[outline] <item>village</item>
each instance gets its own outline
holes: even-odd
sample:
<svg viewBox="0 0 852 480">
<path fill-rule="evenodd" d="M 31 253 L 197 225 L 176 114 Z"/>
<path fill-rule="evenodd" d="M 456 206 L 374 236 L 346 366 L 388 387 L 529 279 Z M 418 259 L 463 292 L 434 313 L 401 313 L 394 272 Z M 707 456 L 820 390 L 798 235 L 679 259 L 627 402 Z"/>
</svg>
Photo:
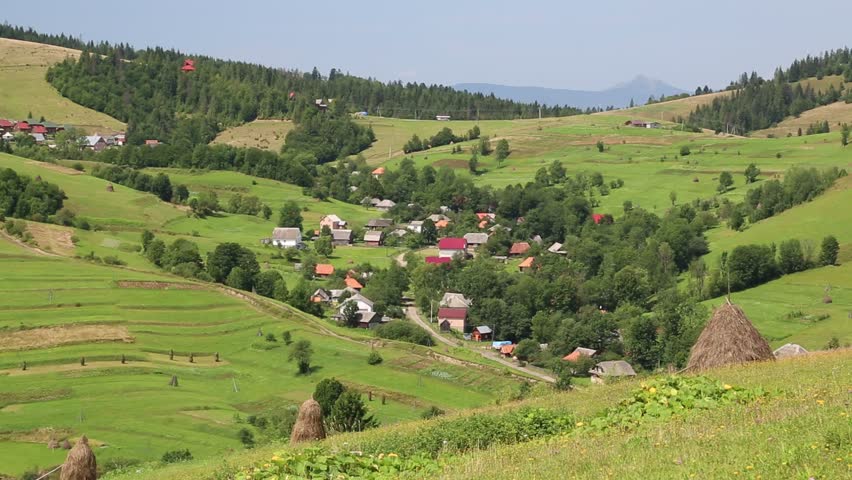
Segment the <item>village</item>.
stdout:
<svg viewBox="0 0 852 480">
<path fill-rule="evenodd" d="M 0 119 L 0 139 L 10 144 L 21 142 L 21 139 L 28 139 L 36 145 L 51 148 L 57 148 L 57 134 L 64 132 L 77 132 L 76 127 L 69 125 L 62 125 L 42 119 L 29 118 L 24 120 Z M 126 145 L 126 136 L 124 132 L 116 132 L 106 135 L 97 134 L 91 135 L 81 135 L 76 138 L 77 144 L 81 150 L 87 150 L 98 152 L 110 147 L 118 147 Z M 149 145 L 154 146 L 160 142 L 150 141 Z"/>
</svg>

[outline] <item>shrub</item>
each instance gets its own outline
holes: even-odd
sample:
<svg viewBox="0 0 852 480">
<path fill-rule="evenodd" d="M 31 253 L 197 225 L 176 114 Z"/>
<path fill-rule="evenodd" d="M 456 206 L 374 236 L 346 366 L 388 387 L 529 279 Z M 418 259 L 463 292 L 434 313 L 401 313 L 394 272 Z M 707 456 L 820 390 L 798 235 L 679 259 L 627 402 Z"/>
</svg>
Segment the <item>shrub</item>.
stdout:
<svg viewBox="0 0 852 480">
<path fill-rule="evenodd" d="M 245 448 L 253 448 L 255 445 L 254 435 L 250 429 L 243 428 L 238 431 L 238 438 Z"/>
<path fill-rule="evenodd" d="M 163 463 L 176 463 L 180 462 L 189 461 L 193 459 L 191 452 L 187 449 L 182 450 L 175 450 L 164 453 L 161 459 Z"/>
<path fill-rule="evenodd" d="M 370 365 L 377 365 L 381 363 L 382 363 L 383 359 L 381 355 L 376 351 L 375 350 L 370 352 L 367 362 Z"/>
<path fill-rule="evenodd" d="M 690 155 L 691 153 L 689 146 L 688 146 L 685 145 L 680 148 L 680 156 L 682 157 Z"/>
<path fill-rule="evenodd" d="M 435 406 L 431 406 L 431 407 L 422 413 L 421 418 L 423 419 L 430 419 L 445 415 L 445 411 Z"/>
<path fill-rule="evenodd" d="M 421 345 L 428 346 L 434 345 L 432 337 L 422 329 L 412 324 L 405 321 L 394 321 L 378 327 L 375 331 L 378 337 L 389 339 L 404 341 Z"/>
<path fill-rule="evenodd" d="M 105 256 L 107 257 L 103 257 L 103 262 L 106 264 L 110 265 L 123 266 L 127 263 L 116 256 Z"/>
</svg>

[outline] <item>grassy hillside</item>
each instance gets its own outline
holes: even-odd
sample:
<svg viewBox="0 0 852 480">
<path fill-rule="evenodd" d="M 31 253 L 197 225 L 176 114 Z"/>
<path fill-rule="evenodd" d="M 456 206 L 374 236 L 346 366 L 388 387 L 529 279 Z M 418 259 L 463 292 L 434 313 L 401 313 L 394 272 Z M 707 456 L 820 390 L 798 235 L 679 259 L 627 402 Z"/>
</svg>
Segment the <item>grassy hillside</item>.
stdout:
<svg viewBox="0 0 852 480">
<path fill-rule="evenodd" d="M 0 85 L 4 85 L 0 92 L 0 118 L 25 119 L 31 113 L 36 118 L 43 116 L 50 121 L 61 124 L 71 124 L 90 132 L 107 133 L 125 129 L 124 124 L 104 114 L 82 107 L 61 96 L 45 79 L 47 68 L 52 64 L 63 60 L 68 57 L 77 58 L 79 51 L 50 45 L 7 39 L 0 39 Z"/>
<path fill-rule="evenodd" d="M 416 418 L 431 404 L 450 410 L 486 405 L 513 388 L 513 381 L 488 369 L 470 369 L 429 359 L 419 348 L 385 343 L 376 347 L 385 360 L 379 367 L 366 364 L 372 347 L 356 334 L 354 339 L 336 338 L 317 321 L 270 303 L 249 303 L 212 287 L 126 269 L 104 267 L 73 260 L 35 255 L 0 239 L 0 333 L 0 466 L 1 473 L 16 475 L 35 466 L 44 467 L 58 463 L 66 452 L 49 450 L 45 446 L 49 439 L 75 438 L 85 432 L 98 446 L 99 462 L 117 458 L 158 459 L 167 449 L 188 448 L 199 458 L 241 448 L 235 433 L 244 426 L 236 417 L 297 404 L 308 397 L 319 379 L 335 376 L 361 390 L 389 396 L 386 406 L 377 400 L 368 404 L 383 424 Z M 286 362 L 288 348 L 279 339 L 284 330 L 291 331 L 295 340 L 306 339 L 313 343 L 315 372 L 309 376 L 297 376 L 294 364 Z M 280 341 L 269 343 L 256 335 L 258 331 L 275 334 Z M 172 375 L 178 375 L 179 388 L 167 386 Z M 176 353 L 173 361 L 167 354 L 172 348 Z M 86 366 L 80 366 L 80 357 L 86 357 Z M 222 362 L 213 361 L 218 351 Z"/>
<path fill-rule="evenodd" d="M 633 118 L 661 121 L 674 121 L 678 118 L 687 118 L 692 111 L 698 106 L 711 103 L 713 99 L 729 95 L 730 91 L 722 91 L 703 95 L 695 96 L 647 105 L 643 105 L 631 108 L 602 112 L 596 115 L 605 116 L 609 115 L 626 116 Z"/>
<path fill-rule="evenodd" d="M 760 137 L 770 136 L 783 137 L 790 135 L 797 136 L 799 129 L 806 133 L 809 126 L 818 122 L 828 121 L 832 131 L 840 131 L 840 128 L 843 123 L 852 123 L 852 104 L 848 104 L 842 101 L 834 103 L 803 112 L 799 117 L 789 117 L 775 127 L 755 132 L 751 136 Z"/>
<path fill-rule="evenodd" d="M 770 392 L 769 398 L 756 403 L 683 413 L 670 419 L 651 419 L 626 432 L 571 432 L 526 443 L 492 447 L 463 454 L 446 453 L 438 457 L 443 473 L 435 478 L 454 479 L 491 478 L 496 471 L 518 480 L 560 478 L 651 478 L 658 479 L 703 478 L 843 478 L 849 467 L 848 440 L 852 434 L 849 408 L 846 404 L 847 388 L 852 378 L 852 351 L 842 350 L 780 361 L 725 368 L 708 372 L 709 376 L 729 385 L 751 389 L 759 387 Z M 573 414 L 581 426 L 606 409 L 613 407 L 650 379 L 644 378 L 602 386 L 597 386 L 453 416 L 446 420 L 481 418 L 486 426 L 488 419 L 525 408 Z M 288 448 L 285 444 L 230 455 L 220 459 L 167 467 L 153 464 L 113 478 L 202 479 L 225 475 L 252 465 L 267 464 L 276 452 L 285 457 Z M 334 436 L 321 443 L 332 451 L 366 450 L 389 437 L 412 441 L 428 428 L 435 428 L 435 420 L 400 424 L 359 434 Z"/>
<path fill-rule="evenodd" d="M 278 152 L 284 144 L 284 140 L 289 130 L 293 128 L 293 123 L 289 121 L 279 120 L 255 120 L 255 121 L 239 126 L 228 129 L 220 133 L 212 143 L 229 145 L 237 147 L 245 147 L 256 148 Z"/>
</svg>

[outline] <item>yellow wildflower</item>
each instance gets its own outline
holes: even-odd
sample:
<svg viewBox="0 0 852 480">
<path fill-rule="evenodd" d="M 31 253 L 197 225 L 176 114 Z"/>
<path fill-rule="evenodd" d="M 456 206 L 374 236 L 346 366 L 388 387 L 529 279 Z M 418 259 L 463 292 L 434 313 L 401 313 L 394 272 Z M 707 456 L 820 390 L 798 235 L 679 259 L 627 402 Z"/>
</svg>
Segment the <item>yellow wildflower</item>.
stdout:
<svg viewBox="0 0 852 480">
<path fill-rule="evenodd" d="M 748 466 L 746 466 L 746 470 L 752 470 L 754 467 L 750 465 Z"/>
<path fill-rule="evenodd" d="M 732 386 L 728 384 L 724 384 L 723 388 L 726 390 L 729 390 L 733 388 Z"/>
<path fill-rule="evenodd" d="M 679 390 L 672 388 L 669 393 L 670 396 L 676 396 Z"/>
<path fill-rule="evenodd" d="M 574 425 L 577 427 L 582 427 L 584 424 L 584 422 L 578 422 Z"/>
<path fill-rule="evenodd" d="M 655 392 L 657 391 L 655 387 L 652 387 L 649 389 L 649 393 L 653 394 L 657 393 Z"/>
<path fill-rule="evenodd" d="M 824 405 L 825 401 L 821 399 L 818 399 L 816 402 L 820 405 Z"/>
<path fill-rule="evenodd" d="M 398 455 L 394 453 L 389 453 L 388 456 L 389 457 L 395 458 L 399 456 Z"/>
</svg>

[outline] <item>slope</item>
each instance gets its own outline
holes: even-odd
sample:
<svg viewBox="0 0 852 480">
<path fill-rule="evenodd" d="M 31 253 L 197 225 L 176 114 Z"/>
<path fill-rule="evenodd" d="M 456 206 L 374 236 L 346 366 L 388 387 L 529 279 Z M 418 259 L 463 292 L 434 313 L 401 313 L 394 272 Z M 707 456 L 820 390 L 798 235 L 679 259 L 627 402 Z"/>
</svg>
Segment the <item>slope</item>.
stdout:
<svg viewBox="0 0 852 480">
<path fill-rule="evenodd" d="M 848 103 L 841 101 L 815 108 L 804 112 L 798 117 L 789 117 L 775 127 L 763 130 L 755 131 L 752 135 L 756 137 L 768 137 L 772 136 L 779 137 L 790 135 L 796 136 L 799 131 L 806 132 L 809 126 L 818 122 L 828 121 L 831 131 L 839 131 L 843 123 L 852 123 L 852 103 Z"/>
<path fill-rule="evenodd" d="M 287 134 L 293 127 L 293 122 L 282 120 L 256 120 L 251 122 L 224 130 L 214 139 L 213 144 L 223 144 L 238 147 L 256 148 L 278 152 L 284 144 L 284 140 Z"/>
<path fill-rule="evenodd" d="M 82 107 L 63 97 L 44 79 L 48 67 L 69 57 L 75 58 L 79 55 L 79 51 L 50 45 L 0 38 L 0 83 L 3 87 L 0 91 L 0 118 L 8 118 L 16 120 L 26 119 L 30 113 L 37 118 L 43 115 L 47 120 L 60 124 L 74 125 L 88 132 L 97 132 L 106 133 L 125 129 L 124 124 L 104 114 Z"/>
</svg>

